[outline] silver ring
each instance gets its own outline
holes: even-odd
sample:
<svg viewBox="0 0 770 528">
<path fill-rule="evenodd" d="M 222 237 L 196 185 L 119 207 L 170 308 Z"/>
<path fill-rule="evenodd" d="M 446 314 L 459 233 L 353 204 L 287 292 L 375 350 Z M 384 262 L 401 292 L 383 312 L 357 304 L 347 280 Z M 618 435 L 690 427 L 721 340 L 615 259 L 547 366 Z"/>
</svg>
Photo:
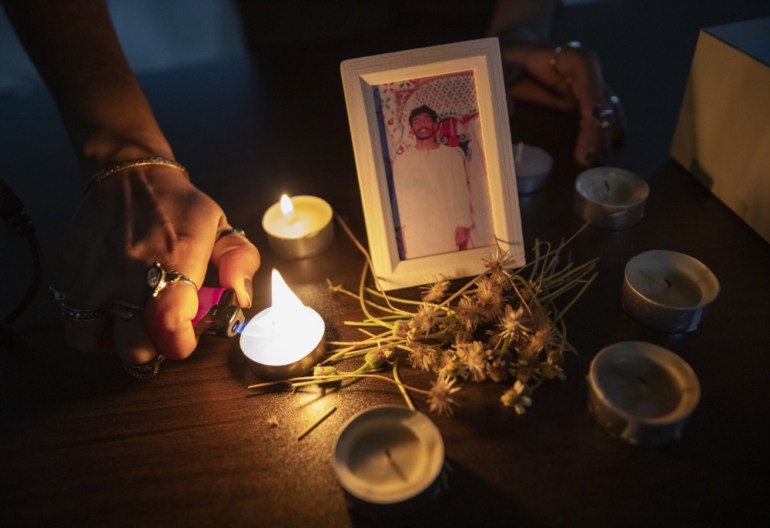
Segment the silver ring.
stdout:
<svg viewBox="0 0 770 528">
<path fill-rule="evenodd" d="M 144 364 L 140 364 L 122 363 L 123 369 L 130 374 L 135 377 L 142 380 L 148 380 L 156 377 L 159 372 L 160 366 L 165 359 L 163 355 L 158 355 L 152 360 Z"/>
<path fill-rule="evenodd" d="M 233 235 L 239 235 L 245 238 L 246 234 L 244 230 L 237 228 L 230 228 L 219 232 L 217 235 L 216 240 L 220 240 L 222 238 L 226 236 Z"/>
<path fill-rule="evenodd" d="M 66 294 L 57 289 L 52 286 L 49 286 L 49 292 L 53 301 L 61 305 L 65 300 Z"/>
<path fill-rule="evenodd" d="M 595 122 L 598 127 L 603 128 L 609 128 L 612 124 L 612 120 L 615 116 L 615 110 L 611 107 L 603 107 L 598 105 L 594 107 L 593 113 Z"/>
<path fill-rule="evenodd" d="M 184 282 L 194 287 L 197 293 L 198 287 L 193 280 L 181 273 L 171 270 L 165 270 L 159 262 L 155 261 L 148 270 L 146 278 L 147 284 L 150 289 L 153 298 L 157 298 L 160 293 L 170 284 L 176 282 Z"/>
<path fill-rule="evenodd" d="M 123 320 L 132 320 L 136 314 L 142 312 L 144 308 L 126 301 L 118 300 L 113 300 L 109 305 L 107 309 L 111 315 Z"/>
<path fill-rule="evenodd" d="M 75 308 L 62 303 L 61 304 L 61 314 L 66 318 L 80 322 L 84 322 L 96 320 L 103 316 L 105 312 L 103 309 L 87 309 Z"/>
</svg>

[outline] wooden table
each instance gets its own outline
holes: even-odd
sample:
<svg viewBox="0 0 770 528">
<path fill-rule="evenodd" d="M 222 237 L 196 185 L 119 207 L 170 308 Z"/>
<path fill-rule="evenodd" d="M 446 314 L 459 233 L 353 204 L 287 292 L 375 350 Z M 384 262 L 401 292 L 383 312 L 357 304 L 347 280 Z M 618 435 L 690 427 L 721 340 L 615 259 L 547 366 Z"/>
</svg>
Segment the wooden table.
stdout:
<svg viewBox="0 0 770 528">
<path fill-rule="evenodd" d="M 571 257 L 577 262 L 600 256 L 598 279 L 567 317 L 568 337 L 579 353 L 566 359 L 567 380 L 543 385 L 526 415 L 520 417 L 497 402 L 503 387 L 490 383 L 464 385 L 461 407 L 452 419 L 430 414 L 441 431 L 451 469 L 448 489 L 423 509 L 398 522 L 404 526 L 648 526 L 765 525 L 769 518 L 768 414 L 770 246 L 674 162 L 662 158 L 654 171 L 640 173 L 652 186 L 646 216 L 639 226 L 617 232 L 590 228 L 574 241 Z M 0 524 L 7 526 L 364 526 L 378 524 L 348 509 L 331 467 L 331 447 L 345 420 L 375 404 L 403 402 L 391 384 L 367 380 L 324 395 L 315 390 L 254 395 L 245 388 L 256 381 L 235 340 L 204 339 L 189 361 L 164 363 L 160 377 L 144 383 L 125 376 L 114 357 L 82 358 L 65 348 L 57 312 L 41 292 L 31 311 L 20 321 L 16 338 L 0 355 Z M 173 145 L 199 186 L 222 204 L 234 225 L 244 228 L 263 253 L 263 265 L 255 279 L 254 314 L 269 304 L 269 271 L 277 267 L 300 298 L 323 316 L 331 334 L 355 336 L 341 321 L 362 318 L 356 301 L 329 293 L 324 279 L 356 287 L 363 257 L 339 230 L 331 250 L 316 258 L 284 262 L 271 254 L 260 225 L 262 212 L 284 191 L 324 196 L 362 240 L 366 238 L 340 83 L 335 70 L 323 74 L 320 66 L 300 84 L 293 75 L 278 76 L 272 63 L 218 62 L 142 79 Z M 624 340 L 646 340 L 669 348 L 689 362 L 700 379 L 703 397 L 681 440 L 661 447 L 634 447 L 611 437 L 595 424 L 587 411 L 585 374 L 592 358 L 602 347 Z M 77 197 L 74 161 L 47 98 L 34 95 L 10 105 L 0 101 L 0 119 L 4 123 L 1 153 L 3 174 L 18 191 L 39 229 L 46 254 L 46 281 L 50 281 L 54 251 Z M 701 259 L 718 276 L 722 290 L 710 314 L 695 333 L 666 336 L 633 322 L 619 306 L 623 267 L 629 258 L 647 249 L 673 249 Z M 570 156 L 574 123 L 567 115 L 517 105 L 513 137 L 548 148 L 556 157 L 553 181 L 545 190 L 520 199 L 526 245 L 538 238 L 555 241 L 574 232 L 581 224 L 570 208 L 576 168 Z M 632 171 L 648 165 L 644 145 L 631 142 L 612 161 Z M 25 269 L 25 256 L 10 234 L 4 233 L 3 271 Z M 331 405 L 339 409 L 300 442 L 295 436 Z M 403 368 L 404 381 L 427 387 L 428 376 Z M 47 193 L 39 186 L 48 173 Z"/>
</svg>

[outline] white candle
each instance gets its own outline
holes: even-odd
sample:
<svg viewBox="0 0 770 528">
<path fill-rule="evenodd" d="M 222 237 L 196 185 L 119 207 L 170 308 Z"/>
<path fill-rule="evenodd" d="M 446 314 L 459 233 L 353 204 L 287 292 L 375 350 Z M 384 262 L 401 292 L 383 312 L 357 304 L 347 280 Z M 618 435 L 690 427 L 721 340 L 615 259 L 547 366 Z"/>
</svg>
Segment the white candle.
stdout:
<svg viewBox="0 0 770 528">
<path fill-rule="evenodd" d="M 263 379 L 284 379 L 305 374 L 318 362 L 323 354 L 325 325 L 320 315 L 311 308 L 304 305 L 289 288 L 277 270 L 272 271 L 272 305 L 259 313 L 247 323 L 241 334 L 240 345 L 254 372 Z"/>
<path fill-rule="evenodd" d="M 591 362 L 588 378 L 589 388 L 588 406 L 590 411 L 598 423 L 612 435 L 637 445 L 656 445 L 680 438 L 687 420 L 698 404 L 700 396 L 700 386 L 696 375 L 683 359 L 664 348 L 645 342 L 620 342 L 607 347 L 599 352 Z"/>
<path fill-rule="evenodd" d="M 333 454 L 334 469 L 341 485 L 353 499 L 353 504 L 364 510 L 375 511 L 379 507 L 414 505 L 438 492 L 439 488 L 438 479 L 444 464 L 444 444 L 438 429 L 424 414 L 410 410 L 404 406 L 384 405 L 368 409 L 353 417 L 346 425 L 335 443 Z"/>
<path fill-rule="evenodd" d="M 318 197 L 305 195 L 290 197 L 283 195 L 280 201 L 269 207 L 265 213 L 262 221 L 263 227 L 268 235 L 268 241 L 272 249 L 282 258 L 293 259 L 309 257 L 319 254 L 329 247 L 334 237 L 332 208 L 326 201 Z"/>
<path fill-rule="evenodd" d="M 581 172 L 575 182 L 574 209 L 577 214 L 592 225 L 610 229 L 620 229 L 634 225 L 643 218 L 645 204 L 649 194 L 649 186 L 646 181 L 637 175 L 627 170 L 611 167 L 597 167 Z"/>
<path fill-rule="evenodd" d="M 538 147 L 532 146 L 520 142 L 516 144 L 514 152 L 514 161 L 517 185 L 517 189 L 520 194 L 528 194 L 536 191 L 542 188 L 548 182 L 553 164 L 553 158 L 548 152 Z"/>
<path fill-rule="evenodd" d="M 648 327 L 670 333 L 688 332 L 696 330 L 705 314 L 719 293 L 719 283 L 716 277 L 704 264 L 690 256 L 678 252 L 663 250 L 651 250 L 639 254 L 628 261 L 625 268 L 622 295 L 622 304 L 625 311 L 633 318 Z"/>
</svg>

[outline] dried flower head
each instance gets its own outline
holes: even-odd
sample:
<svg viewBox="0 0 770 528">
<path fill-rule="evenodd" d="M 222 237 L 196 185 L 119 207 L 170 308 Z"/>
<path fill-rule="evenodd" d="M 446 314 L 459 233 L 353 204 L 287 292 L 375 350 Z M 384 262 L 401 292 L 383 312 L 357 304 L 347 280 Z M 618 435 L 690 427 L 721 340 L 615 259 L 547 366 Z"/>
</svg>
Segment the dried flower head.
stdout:
<svg viewBox="0 0 770 528">
<path fill-rule="evenodd" d="M 480 323 L 480 316 L 478 303 L 475 296 L 463 295 L 456 305 L 455 310 L 464 328 L 470 332 L 474 331 Z"/>
<path fill-rule="evenodd" d="M 480 319 L 484 322 L 489 322 L 494 320 L 499 317 L 504 301 L 502 288 L 498 282 L 489 277 L 483 277 L 477 282 L 475 294 L 478 303 L 477 308 Z"/>
<path fill-rule="evenodd" d="M 526 346 L 521 355 L 529 357 L 538 355 L 542 351 L 548 352 L 551 347 L 558 346 L 560 339 L 560 335 L 555 325 L 544 309 L 540 308 L 536 308 L 533 312 L 531 324 L 531 332 Z"/>
<path fill-rule="evenodd" d="M 386 361 L 390 354 L 390 347 L 378 347 L 377 349 L 371 350 L 365 354 L 365 362 L 368 367 L 373 370 L 379 369 Z"/>
<path fill-rule="evenodd" d="M 557 378 L 562 380 L 566 379 L 563 369 L 560 365 L 551 363 L 547 361 L 541 363 L 538 367 L 538 372 L 543 378 L 548 380 Z"/>
<path fill-rule="evenodd" d="M 458 353 L 465 365 L 468 374 L 472 380 L 477 382 L 485 380 L 487 376 L 487 362 L 483 344 L 477 340 L 472 342 L 462 345 L 462 354 Z"/>
<path fill-rule="evenodd" d="M 508 362 L 502 357 L 498 356 L 489 361 L 488 365 L 488 375 L 489 379 L 495 382 L 500 382 L 506 380 L 508 377 Z"/>
<path fill-rule="evenodd" d="M 412 343 L 410 352 L 408 358 L 410 364 L 413 368 L 417 368 L 423 370 L 431 370 L 434 366 L 436 364 L 437 354 L 436 350 L 432 347 L 427 347 L 417 342 Z"/>
<path fill-rule="evenodd" d="M 422 300 L 427 303 L 439 303 L 445 298 L 450 285 L 450 282 L 442 277 L 431 284 L 423 288 Z"/>
<path fill-rule="evenodd" d="M 504 338 L 509 338 L 513 341 L 517 341 L 524 330 L 523 320 L 524 309 L 522 305 L 514 309 L 510 304 L 506 304 L 503 313 L 500 317 L 498 323 L 498 327 L 500 331 L 500 336 Z"/>
<path fill-rule="evenodd" d="M 439 310 L 434 305 L 428 304 L 423 304 L 418 307 L 417 311 L 410 321 L 409 325 L 412 335 L 416 336 L 429 334 L 435 325 L 439 324 L 441 318 Z"/>
<path fill-rule="evenodd" d="M 517 380 L 512 387 L 505 391 L 499 400 L 507 407 L 512 407 L 518 415 L 523 415 L 526 411 L 525 407 L 530 407 L 532 402 L 530 397 L 526 395 L 527 389 L 526 385 L 519 380 Z"/>
<path fill-rule="evenodd" d="M 468 374 L 467 366 L 463 360 L 464 350 L 464 345 L 455 345 L 455 349 L 446 350 L 440 357 L 437 367 L 437 372 L 439 377 L 456 378 L 467 378 Z"/>
<path fill-rule="evenodd" d="M 456 378 L 449 378 L 444 376 L 440 376 L 433 382 L 431 382 L 431 388 L 428 395 L 427 400 L 430 410 L 450 417 L 454 411 L 453 407 L 459 406 L 453 395 L 460 391 L 460 387 L 456 385 Z"/>
<path fill-rule="evenodd" d="M 498 246 L 492 254 L 482 259 L 485 267 L 486 267 L 491 277 L 498 282 L 504 281 L 509 275 L 508 270 L 515 266 L 515 260 L 512 254 L 507 250 L 503 250 Z"/>
</svg>

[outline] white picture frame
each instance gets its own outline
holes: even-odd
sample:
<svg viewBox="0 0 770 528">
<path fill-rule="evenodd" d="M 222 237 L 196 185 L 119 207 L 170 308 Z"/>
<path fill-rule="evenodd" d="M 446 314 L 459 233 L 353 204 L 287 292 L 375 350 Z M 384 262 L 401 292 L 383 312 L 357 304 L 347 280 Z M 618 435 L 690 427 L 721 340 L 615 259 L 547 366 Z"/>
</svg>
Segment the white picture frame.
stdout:
<svg viewBox="0 0 770 528">
<path fill-rule="evenodd" d="M 499 249 L 510 252 L 515 267 L 526 263 L 499 44 L 496 37 L 346 60 L 341 63 L 341 71 L 373 271 L 382 289 L 389 290 L 431 283 L 440 278 L 451 279 L 472 276 L 485 270 L 483 258 Z M 395 181 L 404 181 L 405 177 L 398 172 L 400 157 L 411 149 L 417 150 L 417 141 L 408 112 L 426 101 L 441 108 L 432 115 L 442 124 L 453 130 L 443 140 L 446 146 L 453 146 L 458 137 L 466 140 L 462 152 L 465 157 L 469 191 L 477 187 L 469 199 L 474 216 L 470 232 L 475 239 L 466 249 L 457 248 L 436 254 L 417 255 L 417 250 L 408 255 L 405 247 L 420 245 L 405 241 L 406 228 L 399 211 L 413 210 L 412 202 L 420 204 L 423 197 L 408 196 L 401 185 L 397 194 Z M 426 211 L 436 212 L 448 210 L 425 196 Z M 459 125 L 471 127 L 469 133 L 457 134 Z M 453 114 L 453 105 L 461 108 Z M 479 199 L 482 206 L 474 207 Z"/>
</svg>

